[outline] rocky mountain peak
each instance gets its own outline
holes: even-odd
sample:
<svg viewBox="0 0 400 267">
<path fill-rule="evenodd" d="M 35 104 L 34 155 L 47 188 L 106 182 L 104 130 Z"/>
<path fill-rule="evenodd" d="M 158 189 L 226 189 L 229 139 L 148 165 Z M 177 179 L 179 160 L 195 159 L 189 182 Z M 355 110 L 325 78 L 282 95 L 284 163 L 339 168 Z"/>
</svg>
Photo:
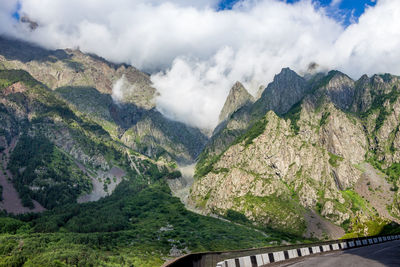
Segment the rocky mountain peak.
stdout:
<svg viewBox="0 0 400 267">
<path fill-rule="evenodd" d="M 307 92 L 308 87 L 305 79 L 289 68 L 283 68 L 279 74 L 275 75 L 273 80 L 267 87 L 262 94 L 261 98 L 256 102 L 252 111 L 258 114 L 265 114 L 265 111 L 272 110 L 279 114 L 283 114 L 287 112 L 292 106 L 303 98 Z"/>
<path fill-rule="evenodd" d="M 340 71 L 334 70 L 335 71 L 330 71 L 327 75 L 323 80 L 321 86 L 319 90 L 322 94 L 328 97 L 330 101 L 340 108 L 345 110 L 350 108 L 354 98 L 355 94 L 355 82 L 348 76 Z"/>
<path fill-rule="evenodd" d="M 389 74 L 376 74 L 372 76 L 370 80 L 370 83 L 373 88 L 378 91 L 384 91 L 384 93 L 389 93 L 394 85 L 399 82 L 398 76 L 397 78 L 396 76 Z"/>
<path fill-rule="evenodd" d="M 363 74 L 365 75 L 362 75 L 358 81 L 360 82 L 363 81 L 369 81 L 369 78 L 367 74 Z"/>
<path fill-rule="evenodd" d="M 332 82 L 343 81 L 350 82 L 354 83 L 354 81 L 347 75 L 339 71 L 335 70 L 332 71 L 327 74 L 331 76 L 330 83 Z"/>
<path fill-rule="evenodd" d="M 254 101 L 254 99 L 252 95 L 248 93 L 248 92 L 245 88 L 241 83 L 237 81 L 232 87 L 230 91 L 223 107 L 221 111 L 219 116 L 219 120 L 220 122 L 224 120 L 230 116 L 233 113 L 243 106 Z"/>
<path fill-rule="evenodd" d="M 275 75 L 274 78 L 273 82 L 286 81 L 290 79 L 295 79 L 299 77 L 300 77 L 297 73 L 289 68 L 282 68 L 281 72 Z"/>
</svg>

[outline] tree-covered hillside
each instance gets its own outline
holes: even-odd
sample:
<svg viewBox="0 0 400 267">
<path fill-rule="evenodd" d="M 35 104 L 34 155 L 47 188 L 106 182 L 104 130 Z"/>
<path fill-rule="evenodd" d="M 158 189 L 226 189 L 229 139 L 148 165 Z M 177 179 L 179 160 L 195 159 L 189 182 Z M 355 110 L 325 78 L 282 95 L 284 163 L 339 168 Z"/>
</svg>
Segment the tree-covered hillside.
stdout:
<svg viewBox="0 0 400 267">
<path fill-rule="evenodd" d="M 213 218 L 199 215 L 186 210 L 178 198 L 172 197 L 169 189 L 162 178 L 151 186 L 135 184 L 134 180 L 122 182 L 112 195 L 99 201 L 85 204 L 72 204 L 60 207 L 42 214 L 26 214 L 14 218 L 6 217 L 0 217 L 0 266 L 62 266 L 66 265 L 91 266 L 160 266 L 169 255 L 175 251 L 186 252 L 193 251 L 215 251 L 265 246 L 280 242 L 282 237 L 272 233 L 267 237 L 248 227 L 240 226 Z"/>
</svg>

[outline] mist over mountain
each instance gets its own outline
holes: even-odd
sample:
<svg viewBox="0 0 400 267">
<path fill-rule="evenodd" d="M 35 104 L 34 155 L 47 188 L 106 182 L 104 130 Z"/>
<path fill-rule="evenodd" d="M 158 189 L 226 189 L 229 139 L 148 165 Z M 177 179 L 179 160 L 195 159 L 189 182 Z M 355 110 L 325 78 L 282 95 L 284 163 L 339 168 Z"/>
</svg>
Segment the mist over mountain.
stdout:
<svg viewBox="0 0 400 267">
<path fill-rule="evenodd" d="M 304 73 L 311 62 L 316 62 L 319 67 L 318 71 L 337 69 L 357 80 L 362 74 L 386 73 L 400 73 L 399 53 L 398 48 L 400 39 L 397 33 L 399 7 L 395 1 L 381 0 L 373 7 L 367 7 L 363 15 L 348 26 L 343 26 L 342 21 L 329 15 L 335 5 L 327 7 L 319 5 L 317 1 L 302 0 L 291 3 L 275 0 L 251 1 L 238 1 L 230 10 L 219 10 L 217 1 L 132 1 L 120 0 L 112 4 L 105 1 L 90 2 L 72 1 L 47 1 L 25 0 L 7 0 L 1 7 L 1 33 L 31 41 L 49 48 L 78 48 L 85 52 L 91 52 L 117 63 L 125 62 L 152 74 L 151 79 L 160 94 L 156 101 L 158 110 L 168 117 L 200 128 L 212 128 L 217 125 L 219 113 L 232 85 L 239 80 L 254 96 L 261 84 L 268 84 L 276 73 L 287 66 L 300 73 Z M 26 16 L 39 25 L 34 31 L 27 23 L 22 23 L 11 16 L 13 12 Z"/>
</svg>

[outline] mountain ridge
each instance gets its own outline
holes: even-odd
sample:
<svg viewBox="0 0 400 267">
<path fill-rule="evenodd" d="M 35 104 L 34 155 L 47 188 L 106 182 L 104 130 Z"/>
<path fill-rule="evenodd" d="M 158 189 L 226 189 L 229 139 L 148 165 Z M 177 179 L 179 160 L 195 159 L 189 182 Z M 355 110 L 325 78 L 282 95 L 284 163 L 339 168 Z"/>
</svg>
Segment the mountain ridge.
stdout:
<svg viewBox="0 0 400 267">
<path fill-rule="evenodd" d="M 324 75 L 316 75 L 314 80 L 308 80 L 308 87 L 299 91 L 304 94 L 302 100 L 291 106 L 286 113 L 280 114 L 271 109 L 261 116 L 256 102 L 253 107 L 246 107 L 241 114 L 242 130 L 214 154 L 202 154 L 196 166 L 196 179 L 190 195 L 191 204 L 210 213 L 215 213 L 225 216 L 232 210 L 243 214 L 252 222 L 262 227 L 273 227 L 281 231 L 293 231 L 299 234 L 310 234 L 307 212 L 313 212 L 334 224 L 355 235 L 375 232 L 374 227 L 366 227 L 368 223 L 375 221 L 384 224 L 393 220 L 399 222 L 398 205 L 398 164 L 399 90 L 400 80 L 395 76 L 388 74 L 362 78 L 355 82 L 346 75 L 337 71 L 332 71 Z M 379 202 L 378 187 L 370 187 L 372 177 L 378 177 L 374 172 L 386 174 L 377 182 L 386 195 L 383 202 Z M 283 85 L 275 80 L 269 86 L 278 90 Z M 289 220 L 282 214 L 281 209 L 288 209 L 291 215 Z M 234 113 L 225 127 L 238 121 Z M 319 228 L 319 238 L 330 234 Z M 283 69 L 282 76 L 288 73 L 296 77 L 289 69 Z M 351 111 L 360 106 L 364 108 L 360 111 Z M 258 118 L 253 124 L 250 118 Z M 293 203 L 288 208 L 285 203 Z M 299 78 L 300 84 L 306 84 Z M 266 203 L 275 203 L 269 207 Z M 375 203 L 376 208 L 368 203 Z M 359 86 L 366 83 L 367 87 Z"/>
<path fill-rule="evenodd" d="M 154 159 L 163 157 L 168 161 L 178 161 L 184 163 L 190 163 L 195 159 L 206 142 L 207 138 L 200 130 L 186 125 L 182 123 L 169 120 L 156 110 L 154 99 L 158 94 L 156 90 L 152 85 L 148 75 L 129 65 L 111 63 L 98 56 L 83 53 L 78 50 L 69 49 L 52 51 L 21 41 L 8 39 L 0 36 L 0 69 L 23 69 L 29 73 L 37 80 L 56 92 L 75 109 L 102 126 L 114 139 L 124 142 L 132 148 Z M 116 102 L 113 97 L 114 92 L 113 88 L 120 80 L 120 99 Z M 148 127 L 158 128 L 154 131 L 147 131 Z"/>
</svg>

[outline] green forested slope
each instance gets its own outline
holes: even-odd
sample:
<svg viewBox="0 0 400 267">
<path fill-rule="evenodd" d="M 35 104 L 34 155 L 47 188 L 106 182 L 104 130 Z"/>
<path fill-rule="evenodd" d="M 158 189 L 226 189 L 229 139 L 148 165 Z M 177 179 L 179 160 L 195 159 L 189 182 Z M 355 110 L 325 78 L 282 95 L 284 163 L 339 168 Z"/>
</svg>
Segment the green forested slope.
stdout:
<svg viewBox="0 0 400 267">
<path fill-rule="evenodd" d="M 59 266 L 68 265 L 91 266 L 160 266 L 168 255 L 172 246 L 184 252 L 236 249 L 266 246 L 269 242 L 281 240 L 280 236 L 265 237 L 260 233 L 245 227 L 236 225 L 213 218 L 199 215 L 186 210 L 178 198 L 172 197 L 169 188 L 162 179 L 150 186 L 144 185 L 140 186 L 131 181 L 122 182 L 113 195 L 97 202 L 78 205 L 74 204 L 60 207 L 42 214 L 23 215 L 15 219 L 0 217 L 0 266 Z"/>
</svg>

